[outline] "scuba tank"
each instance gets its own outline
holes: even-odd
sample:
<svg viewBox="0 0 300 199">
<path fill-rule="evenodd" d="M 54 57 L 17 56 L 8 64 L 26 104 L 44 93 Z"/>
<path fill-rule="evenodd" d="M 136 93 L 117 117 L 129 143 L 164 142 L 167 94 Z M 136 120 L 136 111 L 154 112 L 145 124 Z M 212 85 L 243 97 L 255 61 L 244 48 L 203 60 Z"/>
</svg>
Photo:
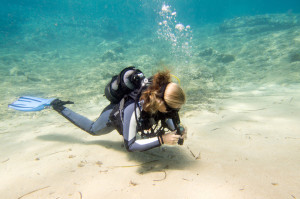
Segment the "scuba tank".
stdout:
<svg viewBox="0 0 300 199">
<path fill-rule="evenodd" d="M 141 87 L 142 86 L 142 82 L 145 78 L 144 74 L 138 69 L 134 68 L 136 67 L 131 66 L 124 69 L 117 75 L 112 77 L 111 81 L 106 85 L 105 90 L 105 96 L 111 103 L 115 104 L 119 103 L 124 96 Z"/>
</svg>

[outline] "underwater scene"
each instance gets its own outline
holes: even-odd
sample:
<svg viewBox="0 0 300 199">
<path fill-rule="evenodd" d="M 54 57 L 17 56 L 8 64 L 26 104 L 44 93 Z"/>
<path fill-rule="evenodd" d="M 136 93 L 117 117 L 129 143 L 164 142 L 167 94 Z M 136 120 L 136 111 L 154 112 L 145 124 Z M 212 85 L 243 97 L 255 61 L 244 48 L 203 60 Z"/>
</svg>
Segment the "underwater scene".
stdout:
<svg viewBox="0 0 300 199">
<path fill-rule="evenodd" d="M 24 95 L 32 95 L 42 97 L 58 97 L 75 101 L 78 105 L 83 104 L 91 104 L 98 105 L 103 99 L 104 87 L 113 75 L 117 74 L 126 66 L 135 66 L 149 76 L 159 69 L 168 68 L 180 79 L 187 95 L 187 105 L 185 109 L 201 109 L 203 105 L 218 97 L 224 92 L 228 92 L 232 89 L 250 86 L 256 87 L 268 84 L 288 84 L 299 83 L 299 41 L 299 2 L 291 1 L 280 3 L 254 1 L 250 3 L 237 1 L 222 2 L 186 1 L 91 1 L 87 2 L 79 1 L 20 1 L 1 1 L 1 19 L 0 23 L 1 39 L 0 69 L 1 81 L 1 118 L 8 117 L 9 113 L 6 106 L 13 98 Z"/>
<path fill-rule="evenodd" d="M 206 0 L 89 0 L 0 0 L 0 152 L 0 173 L 2 180 L 0 184 L 0 198 L 121 198 L 161 198 L 166 197 L 187 198 L 300 198 L 300 173 L 300 133 L 299 119 L 300 115 L 300 2 L 296 0 L 236 1 Z M 183 147 L 167 147 L 142 153 L 126 154 L 121 138 L 116 132 L 96 138 L 83 133 L 51 109 L 36 112 L 20 112 L 7 107 L 20 96 L 32 96 L 44 98 L 57 98 L 74 101 L 74 105 L 67 106 L 94 121 L 109 103 L 104 94 L 104 89 L 111 78 L 127 66 L 135 66 L 149 77 L 159 70 L 168 69 L 175 75 L 174 82 L 179 82 L 185 92 L 187 101 L 180 111 L 181 120 L 188 128 L 188 139 Z"/>
</svg>

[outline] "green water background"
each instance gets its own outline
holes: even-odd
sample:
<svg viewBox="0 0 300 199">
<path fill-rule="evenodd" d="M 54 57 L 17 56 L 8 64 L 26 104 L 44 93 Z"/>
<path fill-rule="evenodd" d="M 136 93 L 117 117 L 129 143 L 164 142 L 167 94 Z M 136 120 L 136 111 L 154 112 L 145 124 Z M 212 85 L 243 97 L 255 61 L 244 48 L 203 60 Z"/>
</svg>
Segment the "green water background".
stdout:
<svg viewBox="0 0 300 199">
<path fill-rule="evenodd" d="M 0 91 L 1 95 L 0 104 L 0 118 L 18 117 L 18 113 L 6 107 L 19 96 L 26 95 L 48 98 L 57 97 L 74 101 L 74 110 L 84 109 L 87 113 L 96 109 L 98 113 L 108 102 L 103 96 L 105 86 L 111 77 L 127 66 L 133 65 L 140 68 L 148 77 L 160 69 L 167 68 L 171 70 L 173 74 L 179 77 L 188 99 L 183 111 L 208 109 L 212 111 L 212 105 L 215 99 L 226 97 L 232 90 L 245 89 L 254 89 L 276 85 L 287 86 L 300 83 L 300 26 L 299 7 L 297 1 L 291 1 L 283 6 L 278 2 L 268 9 L 264 6 L 256 4 L 231 2 L 215 7 L 206 2 L 201 5 L 193 0 L 189 3 L 181 1 L 169 2 L 156 1 L 150 2 L 135 1 L 131 2 L 117 1 L 64 2 L 10 1 L 3 1 L 1 19 L 0 70 Z M 176 28 L 176 24 L 183 24 L 184 30 Z M 167 5 L 167 10 L 162 9 Z M 247 5 L 251 5 L 247 11 Z"/>
</svg>

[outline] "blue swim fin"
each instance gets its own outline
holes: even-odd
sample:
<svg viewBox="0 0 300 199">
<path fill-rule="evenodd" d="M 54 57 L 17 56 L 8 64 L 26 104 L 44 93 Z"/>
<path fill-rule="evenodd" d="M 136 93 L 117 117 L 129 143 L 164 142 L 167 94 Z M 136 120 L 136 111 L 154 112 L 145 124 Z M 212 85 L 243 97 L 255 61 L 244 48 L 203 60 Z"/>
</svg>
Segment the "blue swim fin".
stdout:
<svg viewBox="0 0 300 199">
<path fill-rule="evenodd" d="M 11 104 L 8 105 L 9 108 L 12 108 L 16 110 L 23 111 L 40 111 L 46 108 L 51 106 L 50 103 L 57 98 L 46 99 L 34 97 L 26 96 L 22 96 L 16 101 Z"/>
</svg>

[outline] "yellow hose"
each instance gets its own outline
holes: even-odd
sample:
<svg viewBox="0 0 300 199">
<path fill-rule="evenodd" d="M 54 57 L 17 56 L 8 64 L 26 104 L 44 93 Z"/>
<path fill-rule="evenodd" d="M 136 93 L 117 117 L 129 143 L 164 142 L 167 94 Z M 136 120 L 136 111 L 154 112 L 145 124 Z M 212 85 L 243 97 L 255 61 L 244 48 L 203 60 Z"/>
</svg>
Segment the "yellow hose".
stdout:
<svg viewBox="0 0 300 199">
<path fill-rule="evenodd" d="M 177 79 L 179 86 L 180 84 L 180 79 L 176 76 L 172 74 L 170 75 L 175 78 L 176 79 Z"/>
</svg>

